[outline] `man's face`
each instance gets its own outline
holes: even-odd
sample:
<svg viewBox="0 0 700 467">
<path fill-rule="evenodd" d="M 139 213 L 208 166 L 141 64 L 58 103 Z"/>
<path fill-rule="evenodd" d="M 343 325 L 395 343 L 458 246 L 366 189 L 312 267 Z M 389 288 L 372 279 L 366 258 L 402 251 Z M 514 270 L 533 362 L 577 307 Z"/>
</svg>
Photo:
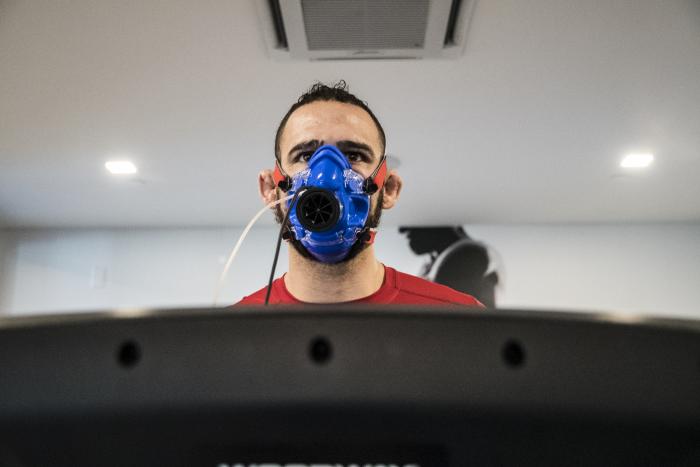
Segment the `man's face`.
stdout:
<svg viewBox="0 0 700 467">
<path fill-rule="evenodd" d="M 365 177 L 369 176 L 377 166 L 383 153 L 379 132 L 374 122 L 367 112 L 355 105 L 333 101 L 316 101 L 299 108 L 290 115 L 280 139 L 280 149 L 281 165 L 285 172 L 291 175 L 306 168 L 308 160 L 317 148 L 325 144 L 335 145 L 347 156 L 353 169 Z"/>
<path fill-rule="evenodd" d="M 299 108 L 290 115 L 280 139 L 280 163 L 284 171 L 291 176 L 307 167 L 307 162 L 318 148 L 325 144 L 334 145 L 345 154 L 353 170 L 368 178 L 376 168 L 383 154 L 383 149 L 378 129 L 369 114 L 358 106 L 334 101 L 316 101 Z M 367 225 L 374 228 L 378 224 L 381 211 L 381 201 L 382 195 L 381 190 L 371 197 L 371 207 Z M 296 250 L 305 257 L 313 258 L 297 241 L 291 241 Z M 362 244 L 355 246 L 346 259 L 348 261 L 362 250 Z M 283 214 L 286 210 L 286 203 L 285 206 L 276 210 L 278 221 L 282 222 Z M 283 193 L 277 193 L 280 198 Z"/>
</svg>

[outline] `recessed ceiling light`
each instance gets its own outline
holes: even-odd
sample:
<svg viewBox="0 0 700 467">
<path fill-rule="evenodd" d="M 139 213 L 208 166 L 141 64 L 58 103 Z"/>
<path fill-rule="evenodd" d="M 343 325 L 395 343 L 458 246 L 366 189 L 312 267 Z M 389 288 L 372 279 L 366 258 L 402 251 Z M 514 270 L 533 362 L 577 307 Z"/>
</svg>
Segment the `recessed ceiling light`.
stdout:
<svg viewBox="0 0 700 467">
<path fill-rule="evenodd" d="M 138 171 L 136 166 L 130 161 L 126 160 L 113 160 L 105 163 L 106 169 L 111 173 L 117 175 L 133 174 Z"/>
<path fill-rule="evenodd" d="M 654 155 L 650 153 L 636 153 L 627 155 L 620 163 L 620 167 L 625 168 L 643 168 L 647 167 L 652 163 L 654 159 Z"/>
</svg>

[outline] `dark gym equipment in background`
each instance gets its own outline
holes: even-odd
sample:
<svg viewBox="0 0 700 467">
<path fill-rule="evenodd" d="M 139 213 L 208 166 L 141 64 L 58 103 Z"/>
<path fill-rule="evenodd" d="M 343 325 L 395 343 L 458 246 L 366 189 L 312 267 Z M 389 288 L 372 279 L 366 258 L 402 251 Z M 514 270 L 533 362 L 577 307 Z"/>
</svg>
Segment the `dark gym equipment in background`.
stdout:
<svg viewBox="0 0 700 467">
<path fill-rule="evenodd" d="M 389 308 L 351 308 L 319 306 L 313 309 L 188 310 L 0 319 L 0 465 L 7 466 L 247 466 L 256 464 L 411 465 L 422 467 L 608 465 L 623 466 L 656 465 L 686 467 L 700 465 L 700 322 L 635 319 L 617 316 L 453 309 Z"/>
</svg>

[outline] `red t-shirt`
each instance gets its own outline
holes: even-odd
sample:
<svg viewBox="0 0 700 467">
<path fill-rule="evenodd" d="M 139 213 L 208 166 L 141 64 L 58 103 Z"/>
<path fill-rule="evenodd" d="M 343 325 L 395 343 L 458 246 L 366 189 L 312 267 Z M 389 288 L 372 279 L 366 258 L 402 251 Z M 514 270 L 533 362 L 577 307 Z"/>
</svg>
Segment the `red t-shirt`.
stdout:
<svg viewBox="0 0 700 467">
<path fill-rule="evenodd" d="M 348 304 L 405 304 L 464 305 L 484 308 L 482 304 L 472 296 L 454 290 L 446 286 L 431 282 L 421 278 L 400 272 L 390 267 L 385 266 L 385 272 L 383 284 L 375 293 L 360 299 L 343 303 Z M 273 282 L 269 302 L 271 304 L 306 304 L 290 294 L 285 285 L 284 278 L 280 277 Z M 264 304 L 267 288 L 265 287 L 244 298 L 235 305 L 253 305 Z"/>
</svg>

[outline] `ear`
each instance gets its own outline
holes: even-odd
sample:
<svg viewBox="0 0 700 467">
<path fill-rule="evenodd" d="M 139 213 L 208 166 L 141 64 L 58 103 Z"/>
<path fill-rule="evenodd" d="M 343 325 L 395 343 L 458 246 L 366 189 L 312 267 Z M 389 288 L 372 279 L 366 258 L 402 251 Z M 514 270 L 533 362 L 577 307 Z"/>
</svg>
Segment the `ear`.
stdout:
<svg viewBox="0 0 700 467">
<path fill-rule="evenodd" d="M 278 199 L 277 192 L 277 188 L 273 176 L 273 171 L 269 169 L 261 171 L 258 176 L 259 192 L 262 199 L 265 205 L 275 201 Z"/>
<path fill-rule="evenodd" d="M 402 179 L 395 170 L 391 170 L 388 174 L 385 181 L 383 189 L 384 191 L 383 198 L 382 209 L 391 209 L 396 203 L 399 197 L 402 187 Z"/>
</svg>

